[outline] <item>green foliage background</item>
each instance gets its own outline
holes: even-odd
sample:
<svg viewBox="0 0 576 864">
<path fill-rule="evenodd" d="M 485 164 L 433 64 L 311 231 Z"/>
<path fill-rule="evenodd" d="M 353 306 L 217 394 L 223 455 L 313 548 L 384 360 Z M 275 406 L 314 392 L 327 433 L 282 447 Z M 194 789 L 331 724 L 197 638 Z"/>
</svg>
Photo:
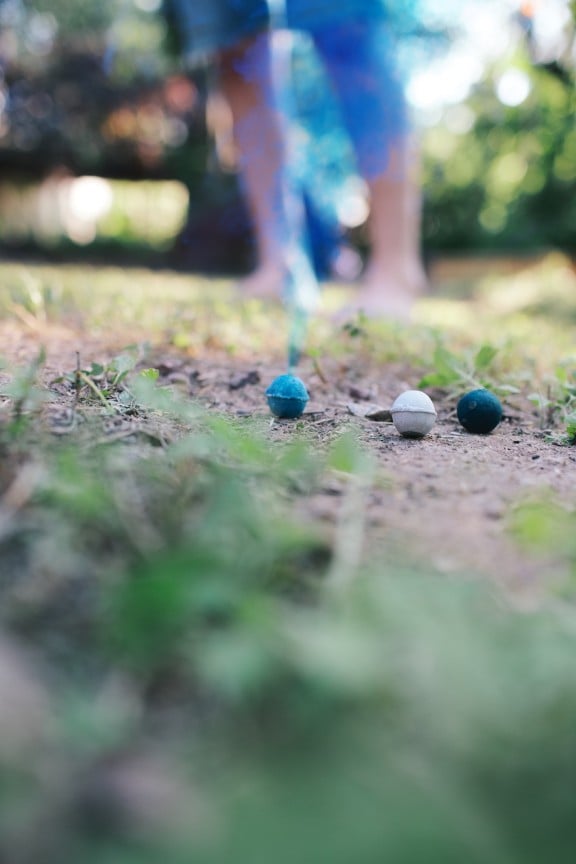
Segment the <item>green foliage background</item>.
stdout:
<svg viewBox="0 0 576 864">
<path fill-rule="evenodd" d="M 523 64 L 532 81 L 532 93 L 523 104 L 515 108 L 508 108 L 497 101 L 494 90 L 496 73 L 478 86 L 466 105 L 475 118 L 472 128 L 464 134 L 452 133 L 442 125 L 427 132 L 424 138 L 425 167 L 423 185 L 426 200 L 424 226 L 424 235 L 429 246 L 452 250 L 486 248 L 535 250 L 541 248 L 558 247 L 573 251 L 576 244 L 575 226 L 576 142 L 574 85 L 570 77 L 563 78 L 544 68 L 530 68 Z"/>
<path fill-rule="evenodd" d="M 192 210 L 218 210 L 230 196 L 231 177 L 212 171 L 211 146 L 203 123 L 203 76 L 196 77 L 197 101 L 193 113 L 182 117 L 188 126 L 188 137 L 163 141 L 162 116 L 171 117 L 160 90 L 167 75 L 180 72 L 181 62 L 170 46 L 172 29 L 156 5 L 123 0 L 81 4 L 25 0 L 18 16 L 7 19 L 19 50 L 6 61 L 5 82 L 16 91 L 26 80 L 25 97 L 12 98 L 7 129 L 0 144 L 0 158 L 14 177 L 15 166 L 32 172 L 66 164 L 76 173 L 178 178 L 190 189 Z M 527 100 L 513 109 L 500 104 L 494 88 L 504 66 L 496 62 L 463 105 L 448 107 L 435 126 L 422 131 L 424 210 L 423 240 L 427 252 L 514 249 L 527 252 L 552 247 L 574 252 L 576 146 L 574 81 L 570 58 L 541 66 L 533 66 L 521 48 L 513 63 L 528 74 L 533 88 Z M 157 103 L 158 121 L 117 142 L 105 134 L 107 118 L 120 105 L 137 104 L 143 93 Z M 46 16 L 57 27 L 53 41 L 39 53 L 30 37 L 39 16 Z M 474 119 L 464 132 L 454 131 L 454 114 L 463 107 Z M 51 102 L 52 108 L 41 116 L 29 111 L 35 92 Z M 91 100 L 70 99 L 70 91 L 81 84 L 92 92 Z M 154 165 L 142 161 L 141 147 L 155 150 Z M 355 239 L 362 245 L 366 240 L 361 230 Z"/>
</svg>

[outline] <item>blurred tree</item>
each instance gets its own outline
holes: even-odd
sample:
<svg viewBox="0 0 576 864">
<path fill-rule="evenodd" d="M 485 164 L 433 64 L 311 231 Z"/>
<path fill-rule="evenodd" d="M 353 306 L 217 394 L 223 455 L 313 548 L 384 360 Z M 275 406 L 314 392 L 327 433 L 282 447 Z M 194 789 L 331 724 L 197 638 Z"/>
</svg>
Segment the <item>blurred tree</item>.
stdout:
<svg viewBox="0 0 576 864">
<path fill-rule="evenodd" d="M 0 0 L 0 173 L 14 177 L 15 172 L 39 177 L 57 168 L 76 173 L 90 173 L 121 177 L 171 177 L 202 171 L 205 157 L 202 136 L 203 120 L 198 88 L 180 72 L 163 45 L 165 26 L 152 0 L 86 0 L 82 4 L 66 0 Z M 184 160 L 179 151 L 190 141 L 191 145 Z"/>
<path fill-rule="evenodd" d="M 179 248 L 190 261 L 210 245 L 220 263 L 223 244 L 230 250 L 230 265 L 243 266 L 250 260 L 250 244 L 245 215 L 236 190 L 234 175 L 211 162 L 202 81 L 181 71 L 178 27 L 158 0 L 0 0 L 0 177 L 43 177 L 55 171 L 129 178 L 178 178 L 192 191 L 189 226 L 180 239 Z M 514 17 L 519 45 L 514 54 L 492 62 L 487 74 L 460 103 L 448 104 L 423 132 L 425 205 L 424 212 L 424 241 L 428 250 L 527 249 L 545 245 L 576 251 L 576 151 L 574 65 L 574 24 L 568 21 L 558 37 L 558 45 L 543 52 L 526 3 Z M 432 11 L 424 24 L 444 47 L 443 34 L 454 39 L 454 23 Z M 500 91 L 511 70 L 526 91 L 517 104 L 507 104 Z M 407 18 L 403 40 L 417 42 L 421 33 Z M 322 159 L 329 161 L 333 140 L 322 144 Z M 363 243 L 362 230 L 355 232 L 355 241 Z M 206 244 L 207 237 L 220 238 L 221 242 Z M 572 19 L 576 13 L 576 2 L 570 1 Z"/>
<path fill-rule="evenodd" d="M 425 133 L 425 191 L 424 237 L 427 248 L 447 250 L 491 248 L 529 250 L 545 247 L 560 247 L 571 253 L 576 252 L 576 103 L 574 58 L 575 30 L 572 23 L 558 29 L 558 42 L 544 54 L 539 48 L 531 21 L 519 19 L 524 39 L 513 54 L 494 63 L 464 103 L 447 108 L 440 123 Z"/>
</svg>

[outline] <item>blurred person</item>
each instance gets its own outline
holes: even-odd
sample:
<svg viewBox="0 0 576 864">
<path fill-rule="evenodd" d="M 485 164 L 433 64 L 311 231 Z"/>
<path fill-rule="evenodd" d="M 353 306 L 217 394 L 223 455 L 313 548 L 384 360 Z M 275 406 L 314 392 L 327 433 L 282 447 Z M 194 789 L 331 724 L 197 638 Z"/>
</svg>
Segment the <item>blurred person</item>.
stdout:
<svg viewBox="0 0 576 864">
<path fill-rule="evenodd" d="M 353 147 L 357 170 L 365 181 L 370 205 L 368 228 L 371 253 L 364 271 L 361 287 L 346 311 L 361 309 L 370 316 L 382 314 L 402 318 L 408 317 L 413 301 L 427 290 L 427 282 L 420 256 L 420 189 L 418 179 L 417 151 L 410 126 L 402 82 L 395 61 L 396 50 L 392 32 L 392 22 L 378 0 L 352 0 L 345 4 L 343 19 L 330 12 L 331 23 L 323 25 L 324 9 L 310 8 L 304 2 L 293 0 L 294 18 L 287 17 L 295 30 L 297 22 L 305 29 L 322 63 L 339 112 L 331 112 L 323 93 L 312 92 L 314 84 L 322 89 L 322 80 L 315 80 L 302 100 L 308 153 L 300 156 L 304 178 L 304 191 L 313 202 L 328 196 L 322 187 L 333 185 L 332 198 L 342 195 L 343 200 L 335 202 L 346 207 L 346 196 L 334 181 L 333 174 L 339 173 L 342 181 L 355 165 L 347 165 L 337 172 L 336 159 L 346 162 L 348 154 L 337 142 L 342 124 Z M 343 265 L 343 279 L 356 264 L 339 247 L 335 252 L 335 270 Z M 296 69 L 296 91 L 303 90 L 301 80 L 308 70 Z M 319 147 L 326 148 L 326 154 L 317 152 Z"/>
<path fill-rule="evenodd" d="M 419 194 L 415 176 L 415 159 L 402 84 L 395 66 L 390 15 L 380 0 L 286 0 L 275 21 L 291 30 L 307 32 L 325 68 L 339 104 L 342 121 L 354 149 L 358 171 L 367 183 L 370 200 L 369 236 L 371 251 L 361 286 L 350 311 L 361 309 L 369 315 L 408 316 L 412 301 L 422 293 L 426 282 L 419 254 Z M 275 10 L 263 0 L 171 0 L 177 9 L 188 58 L 195 62 L 209 58 L 217 62 L 219 85 L 230 106 L 241 176 L 254 224 L 258 261 L 257 270 L 242 283 L 247 294 L 276 297 L 289 282 L 306 283 L 305 292 L 310 297 L 316 288 L 313 271 L 294 250 L 304 250 L 303 231 L 304 207 L 297 200 L 299 191 L 289 178 L 290 158 L 287 147 L 286 118 L 279 94 L 290 75 L 286 63 L 275 63 L 271 26 Z"/>
</svg>

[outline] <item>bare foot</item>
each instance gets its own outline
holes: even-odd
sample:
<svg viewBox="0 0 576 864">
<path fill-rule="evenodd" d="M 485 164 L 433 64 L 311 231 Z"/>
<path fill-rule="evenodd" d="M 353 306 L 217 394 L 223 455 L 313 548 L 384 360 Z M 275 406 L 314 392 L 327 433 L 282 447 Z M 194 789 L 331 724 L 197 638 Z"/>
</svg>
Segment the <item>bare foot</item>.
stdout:
<svg viewBox="0 0 576 864">
<path fill-rule="evenodd" d="M 411 318 L 414 305 L 417 300 L 428 292 L 428 284 L 424 271 L 419 265 L 409 268 L 405 267 L 393 272 L 390 268 L 384 269 L 370 264 L 365 272 L 358 290 L 354 298 L 338 315 L 339 321 L 361 313 L 370 318 L 384 318 L 407 324 Z"/>
<path fill-rule="evenodd" d="M 259 266 L 252 274 L 237 283 L 237 288 L 244 297 L 255 298 L 270 301 L 284 302 L 289 305 L 293 305 L 309 313 L 316 311 L 319 303 L 320 294 L 318 282 L 310 265 L 305 255 L 296 255 L 290 265 L 284 266 L 273 263 Z"/>
<path fill-rule="evenodd" d="M 274 263 L 260 265 L 248 276 L 238 281 L 237 288 L 244 297 L 268 300 L 282 301 L 286 282 L 286 274 L 285 269 L 280 265 Z"/>
</svg>

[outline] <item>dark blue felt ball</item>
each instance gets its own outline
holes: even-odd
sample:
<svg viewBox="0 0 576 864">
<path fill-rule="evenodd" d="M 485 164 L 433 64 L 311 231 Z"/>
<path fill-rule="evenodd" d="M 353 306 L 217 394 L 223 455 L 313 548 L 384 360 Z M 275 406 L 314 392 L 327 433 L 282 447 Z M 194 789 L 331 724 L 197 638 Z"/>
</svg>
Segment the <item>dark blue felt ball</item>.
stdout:
<svg viewBox="0 0 576 864">
<path fill-rule="evenodd" d="M 484 434 L 490 433 L 501 421 L 503 412 L 501 403 L 497 397 L 486 389 L 476 389 L 462 396 L 457 405 L 457 413 L 458 419 L 464 428 L 473 433 Z"/>
<path fill-rule="evenodd" d="M 283 374 L 276 378 L 270 385 L 266 391 L 267 402 L 272 413 L 277 417 L 283 419 L 294 419 L 301 416 L 309 399 L 309 395 L 303 382 L 296 376 L 289 374 Z"/>
</svg>

